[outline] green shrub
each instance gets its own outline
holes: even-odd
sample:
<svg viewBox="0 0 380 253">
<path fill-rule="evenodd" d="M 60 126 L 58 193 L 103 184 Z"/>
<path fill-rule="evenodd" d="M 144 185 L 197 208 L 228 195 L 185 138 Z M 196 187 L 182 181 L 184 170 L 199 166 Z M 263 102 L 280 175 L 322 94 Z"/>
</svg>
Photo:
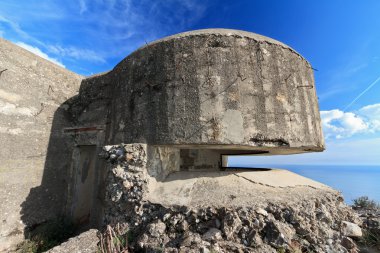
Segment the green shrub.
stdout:
<svg viewBox="0 0 380 253">
<path fill-rule="evenodd" d="M 375 200 L 371 200 L 366 196 L 362 196 L 353 200 L 353 207 L 357 208 L 361 208 L 372 209 L 379 208 L 379 204 L 374 201 Z"/>
<path fill-rule="evenodd" d="M 375 248 L 379 250 L 380 250 L 380 232 L 378 229 L 377 231 L 373 230 L 366 230 L 365 232 L 364 230 L 363 236 L 360 238 L 359 243 L 361 245 L 366 246 L 364 247 Z"/>
</svg>

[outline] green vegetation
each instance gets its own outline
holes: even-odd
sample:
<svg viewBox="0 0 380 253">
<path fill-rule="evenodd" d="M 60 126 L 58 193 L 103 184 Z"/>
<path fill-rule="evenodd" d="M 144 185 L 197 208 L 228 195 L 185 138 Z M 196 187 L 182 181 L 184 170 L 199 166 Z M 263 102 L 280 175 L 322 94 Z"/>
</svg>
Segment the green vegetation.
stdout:
<svg viewBox="0 0 380 253">
<path fill-rule="evenodd" d="M 373 209 L 380 208 L 379 203 L 375 203 L 377 202 L 373 200 L 371 200 L 366 196 L 362 196 L 353 200 L 353 206 L 354 208 L 358 208 Z"/>
<path fill-rule="evenodd" d="M 363 237 L 359 239 L 359 244 L 366 247 L 367 248 L 374 248 L 378 250 L 380 250 L 380 230 L 365 230 L 363 234 Z"/>
<path fill-rule="evenodd" d="M 365 249 L 372 249 L 369 252 L 380 252 L 380 226 L 370 226 L 363 230 L 363 235 L 357 242 L 360 248 Z M 366 218 L 371 217 L 376 218 L 372 215 L 380 212 L 380 204 L 375 201 L 370 199 L 366 195 L 353 200 L 353 207 L 358 210 L 365 215 L 371 214 Z M 362 252 L 366 252 L 368 251 L 364 251 Z"/>
<path fill-rule="evenodd" d="M 75 227 L 71 222 L 64 218 L 57 218 L 59 219 L 51 220 L 47 221 L 39 225 L 29 232 L 27 236 L 28 239 L 18 245 L 18 253 L 37 253 L 44 252 L 60 244 L 65 241 L 69 238 L 73 236 L 75 232 Z"/>
</svg>

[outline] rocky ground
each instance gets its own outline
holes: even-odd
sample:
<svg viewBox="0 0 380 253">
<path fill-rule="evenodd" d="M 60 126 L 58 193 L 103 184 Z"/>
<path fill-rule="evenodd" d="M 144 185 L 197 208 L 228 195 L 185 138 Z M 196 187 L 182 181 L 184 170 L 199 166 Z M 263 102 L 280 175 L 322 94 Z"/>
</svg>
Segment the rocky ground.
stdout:
<svg viewBox="0 0 380 253">
<path fill-rule="evenodd" d="M 149 176 L 146 172 L 146 154 L 143 146 L 136 145 L 107 147 L 103 155 L 108 162 L 108 172 L 104 223 L 110 225 L 102 235 L 100 245 L 105 252 L 216 252 L 299 253 L 303 252 L 334 253 L 376 252 L 376 245 L 372 245 L 379 233 L 379 211 L 360 208 L 354 210 L 345 204 L 340 193 L 326 188 L 312 187 L 280 187 L 275 191 L 280 197 L 264 200 L 257 198 L 258 203 L 250 203 L 250 205 L 229 205 L 219 206 L 203 201 L 201 205 L 164 205 L 150 202 L 143 197 L 147 195 Z M 54 248 L 51 252 L 66 252 L 65 247 L 77 253 L 85 245 L 79 240 L 71 240 L 59 248 Z M 92 232 L 92 243 L 100 239 Z M 209 192 L 204 192 L 204 200 L 211 197 Z M 368 239 L 368 233 L 375 234 L 375 239 Z M 274 187 L 260 185 L 270 191 Z M 71 243 L 78 245 L 77 252 Z M 84 238 L 88 241 L 88 233 Z"/>
<path fill-rule="evenodd" d="M 129 251 L 134 252 L 322 252 L 359 252 L 353 239 L 361 236 L 360 221 L 352 209 L 344 204 L 343 199 L 337 191 L 315 188 L 307 189 L 311 193 L 305 198 L 293 199 L 287 203 L 279 201 L 263 202 L 248 206 L 185 206 L 181 205 L 165 206 L 145 201 L 143 197 L 145 193 L 148 177 L 145 172 L 146 156 L 142 147 L 134 146 L 115 146 L 107 148 L 105 157 L 109 162 L 109 169 L 107 193 L 107 203 L 105 223 L 115 225 L 119 223 L 124 227 L 124 232 L 129 238 Z M 277 189 L 277 194 L 286 194 L 288 189 L 285 187 Z M 210 198 L 205 191 L 204 198 Z M 305 189 L 296 187 L 295 191 Z"/>
<path fill-rule="evenodd" d="M 222 226 L 221 221 L 214 220 L 213 222 L 209 222 L 207 232 L 201 233 L 188 231 L 184 233 L 178 243 L 179 248 L 166 247 L 165 242 L 169 237 L 168 228 L 172 228 L 175 222 L 180 231 L 185 226 L 181 224 L 188 223 L 186 218 L 180 223 L 178 214 L 173 216 L 166 214 L 162 218 L 151 223 L 140 233 L 137 248 L 135 239 L 138 234 L 134 233 L 126 226 L 120 230 L 118 235 L 124 236 L 130 242 L 124 244 L 124 252 L 167 252 L 280 252 L 319 252 L 320 248 L 317 242 L 311 242 L 315 245 L 310 244 L 309 240 L 312 241 L 313 231 L 306 236 L 300 236 L 305 233 L 299 229 L 295 229 L 295 234 L 298 239 L 291 240 L 289 245 L 275 249 L 273 245 L 286 243 L 285 234 L 290 235 L 282 230 L 284 236 L 281 235 L 277 226 L 282 222 L 268 222 L 269 218 L 275 220 L 275 217 L 271 215 L 265 210 L 256 210 L 254 215 L 259 216 L 259 220 L 266 222 L 267 226 L 262 229 L 262 233 L 255 232 L 248 236 L 243 235 L 245 230 L 244 224 L 250 218 L 244 215 L 241 219 L 237 211 L 236 220 L 238 216 L 240 221 L 234 224 L 240 225 L 242 233 L 235 234 L 235 238 L 240 236 L 240 243 L 229 242 L 228 231 L 228 219 L 225 221 L 227 225 Z M 327 249 L 321 252 L 350 252 L 379 253 L 379 244 L 373 245 L 377 237 L 377 243 L 379 242 L 380 222 L 380 209 L 354 208 L 355 213 L 359 214 L 360 220 L 359 224 L 363 232 L 363 237 L 352 237 L 353 233 L 361 234 L 355 225 L 347 224 L 352 229 L 351 236 L 343 236 L 341 240 L 342 247 L 340 251 L 334 251 L 334 249 Z M 100 245 L 99 239 L 101 232 L 95 233 L 95 230 L 90 230 L 49 251 L 53 253 L 80 252 L 98 252 L 97 244 Z M 365 240 L 366 234 L 371 231 L 374 238 Z M 245 243 L 256 241 L 256 245 L 245 246 Z M 342 224 L 342 233 L 348 233 Z M 205 224 L 202 220 L 194 223 L 197 224 Z M 333 241 L 328 239 L 327 244 Z"/>
</svg>

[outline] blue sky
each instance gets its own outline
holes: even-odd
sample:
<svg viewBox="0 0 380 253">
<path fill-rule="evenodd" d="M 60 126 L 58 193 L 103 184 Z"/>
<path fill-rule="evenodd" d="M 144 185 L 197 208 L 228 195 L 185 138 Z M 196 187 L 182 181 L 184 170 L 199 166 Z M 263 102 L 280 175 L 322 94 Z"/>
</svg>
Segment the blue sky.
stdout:
<svg viewBox="0 0 380 253">
<path fill-rule="evenodd" d="M 88 75 L 108 70 L 133 51 L 147 42 L 169 35 L 189 30 L 207 28 L 230 28 L 250 31 L 271 37 L 287 44 L 299 52 L 316 68 L 315 77 L 327 147 L 324 153 L 264 158 L 243 158 L 239 161 L 244 163 L 301 164 L 380 164 L 380 14 L 380 1 L 375 0 L 359 1 L 309 1 L 303 0 L 275 1 L 258 1 L 174 0 L 153 1 L 115 0 L 1 0 L 0 5 L 0 36 L 17 44 L 68 69 L 83 75 Z"/>
</svg>

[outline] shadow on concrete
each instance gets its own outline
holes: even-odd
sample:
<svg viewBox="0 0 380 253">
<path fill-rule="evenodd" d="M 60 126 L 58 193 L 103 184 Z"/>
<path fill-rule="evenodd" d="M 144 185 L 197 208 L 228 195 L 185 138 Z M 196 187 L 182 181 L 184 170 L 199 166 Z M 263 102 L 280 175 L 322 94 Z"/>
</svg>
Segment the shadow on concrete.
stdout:
<svg viewBox="0 0 380 253">
<path fill-rule="evenodd" d="M 24 236 L 28 239 L 29 233 L 41 224 L 45 223 L 50 220 L 56 220 L 61 219 L 64 215 L 66 200 L 68 181 L 68 174 L 71 162 L 72 153 L 74 145 L 72 137 L 63 134 L 63 129 L 71 126 L 72 122 L 69 112 L 67 111 L 68 105 L 73 98 L 65 102 L 55 111 L 52 122 L 50 135 L 43 172 L 42 180 L 40 186 L 32 188 L 29 194 L 25 200 L 21 205 L 21 220 L 25 225 Z M 33 149 L 33 146 L 28 147 Z"/>
<path fill-rule="evenodd" d="M 25 237 L 28 237 L 31 231 L 50 220 L 57 220 L 65 218 L 67 208 L 68 192 L 68 187 L 71 182 L 70 170 L 73 154 L 76 144 L 72 135 L 64 134 L 63 131 L 66 128 L 71 128 L 76 126 L 77 122 L 73 117 L 71 112 L 67 110 L 72 104 L 78 102 L 77 97 L 72 97 L 57 108 L 53 116 L 49 141 L 47 149 L 42 179 L 40 186 L 32 188 L 29 194 L 25 200 L 21 205 L 21 218 L 26 227 L 24 231 Z M 236 173 L 243 171 L 268 171 L 268 168 L 249 168 L 229 167 L 225 171 Z M 84 110 L 85 106 L 79 105 L 76 110 Z M 107 97 L 103 97 L 103 101 L 109 101 Z M 82 80 L 81 88 L 85 85 Z M 108 116 L 100 115 L 105 118 Z M 99 111 L 93 112 L 99 114 Z M 97 121 L 88 121 L 91 122 L 99 122 Z M 211 177 L 216 177 L 216 174 Z M 77 112 L 76 115 L 81 114 Z"/>
</svg>

